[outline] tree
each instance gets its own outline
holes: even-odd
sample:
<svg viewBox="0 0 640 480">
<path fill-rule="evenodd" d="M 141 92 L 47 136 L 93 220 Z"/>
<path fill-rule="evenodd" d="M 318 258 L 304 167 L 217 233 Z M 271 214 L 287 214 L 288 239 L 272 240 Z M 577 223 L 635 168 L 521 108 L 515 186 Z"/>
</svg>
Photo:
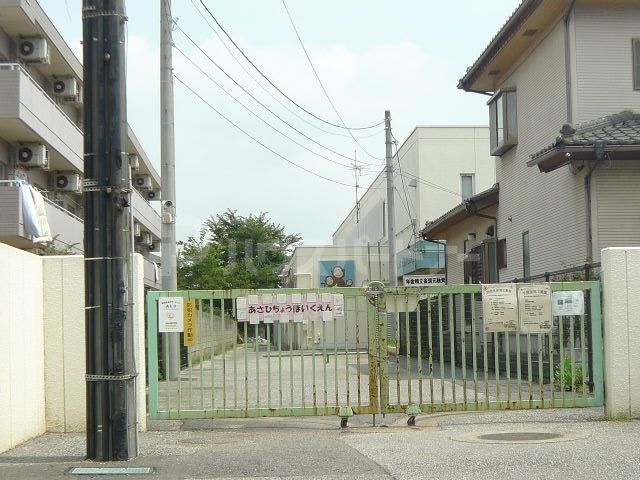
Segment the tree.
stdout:
<svg viewBox="0 0 640 480">
<path fill-rule="evenodd" d="M 302 240 L 300 234 L 287 234 L 282 226 L 269 221 L 265 212 L 255 215 L 251 214 L 247 217 L 238 215 L 236 211 L 228 210 L 223 213 L 210 218 L 205 222 L 198 238 L 190 237 L 184 242 L 179 242 L 178 269 L 178 289 L 203 289 L 207 290 L 241 288 L 276 288 L 278 284 L 278 273 L 288 260 L 294 249 Z"/>
</svg>

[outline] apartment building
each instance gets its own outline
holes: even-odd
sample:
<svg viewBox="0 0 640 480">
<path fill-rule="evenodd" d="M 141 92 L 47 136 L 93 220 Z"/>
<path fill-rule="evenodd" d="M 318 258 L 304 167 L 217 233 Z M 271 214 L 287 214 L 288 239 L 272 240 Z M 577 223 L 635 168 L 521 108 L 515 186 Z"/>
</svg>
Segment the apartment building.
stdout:
<svg viewBox="0 0 640 480">
<path fill-rule="evenodd" d="M 84 160 L 83 143 L 82 65 L 36 0 L 0 0 L 0 242 L 27 250 L 35 248 L 38 240 L 28 228 L 29 199 L 24 197 L 24 189 L 27 185 L 38 191 L 42 196 L 54 246 L 80 254 L 83 249 L 83 211 L 82 188 Z M 132 130 L 128 127 L 127 152 L 132 172 L 133 185 L 132 206 L 135 235 L 135 249 L 145 257 L 145 281 L 148 287 L 157 288 L 159 284 L 159 256 L 153 253 L 159 250 L 161 231 L 160 217 L 150 202 L 160 200 L 160 177 Z"/>
</svg>

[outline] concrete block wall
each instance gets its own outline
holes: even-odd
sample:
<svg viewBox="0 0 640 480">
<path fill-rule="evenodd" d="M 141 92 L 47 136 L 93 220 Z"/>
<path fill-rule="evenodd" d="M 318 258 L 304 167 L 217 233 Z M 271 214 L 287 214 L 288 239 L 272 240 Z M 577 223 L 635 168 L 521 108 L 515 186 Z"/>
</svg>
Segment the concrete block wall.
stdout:
<svg viewBox="0 0 640 480">
<path fill-rule="evenodd" d="M 83 256 L 62 256 L 40 257 L 0 243 L 0 316 L 0 419 L 0 453 L 45 432 L 80 432 L 86 429 L 84 266 Z M 134 335 L 137 372 L 138 420 L 140 430 L 146 429 L 146 399 L 143 259 L 137 254 L 134 261 L 134 285 L 133 292 L 135 327 Z"/>
<path fill-rule="evenodd" d="M 86 430 L 86 382 L 84 284 L 84 262 L 82 256 L 52 256 L 42 257 L 44 285 L 43 301 L 46 306 L 44 313 L 44 324 L 45 340 L 44 344 L 46 397 L 46 430 L 50 432 L 81 432 Z M 133 291 L 134 313 L 137 322 L 134 326 L 135 356 L 137 369 L 139 373 L 137 381 L 138 411 L 139 429 L 146 428 L 144 296 L 143 265 L 141 255 L 136 254 L 134 260 L 134 287 Z"/>
<path fill-rule="evenodd" d="M 602 251 L 603 309 L 604 343 L 605 395 L 605 406 L 606 414 L 611 417 L 623 417 L 640 418 L 640 248 L 607 248 Z"/>
<path fill-rule="evenodd" d="M 0 325 L 0 453 L 45 432 L 45 393 L 43 307 L 42 300 L 43 286 L 41 257 L 24 252 L 0 243 Z"/>
</svg>

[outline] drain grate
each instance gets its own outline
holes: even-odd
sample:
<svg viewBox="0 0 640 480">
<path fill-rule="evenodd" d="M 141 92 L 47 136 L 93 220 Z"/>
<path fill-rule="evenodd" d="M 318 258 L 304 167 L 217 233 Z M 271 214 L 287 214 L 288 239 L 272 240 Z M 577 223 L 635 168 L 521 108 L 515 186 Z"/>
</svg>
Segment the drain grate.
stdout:
<svg viewBox="0 0 640 480">
<path fill-rule="evenodd" d="M 154 467 L 75 467 L 69 470 L 69 474 L 76 475 L 148 475 L 154 473 Z"/>
<path fill-rule="evenodd" d="M 539 441 L 557 439 L 562 437 L 562 435 L 557 433 L 531 432 L 510 432 L 508 433 L 496 433 L 481 435 L 477 437 L 480 440 L 491 441 L 520 442 Z"/>
</svg>

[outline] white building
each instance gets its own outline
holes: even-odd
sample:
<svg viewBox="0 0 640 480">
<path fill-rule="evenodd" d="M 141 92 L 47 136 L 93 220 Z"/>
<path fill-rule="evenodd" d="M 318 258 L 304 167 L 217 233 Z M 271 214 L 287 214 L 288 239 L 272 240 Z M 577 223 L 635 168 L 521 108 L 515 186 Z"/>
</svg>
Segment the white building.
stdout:
<svg viewBox="0 0 640 480">
<path fill-rule="evenodd" d="M 453 126 L 439 127 L 417 126 L 399 148 L 394 163 L 396 236 L 398 276 L 413 273 L 425 273 L 444 268 L 444 253 L 439 245 L 423 241 L 420 236 L 421 228 L 467 198 L 494 185 L 495 181 L 495 162 L 489 153 L 489 128 L 481 126 Z M 387 203 L 386 170 L 382 170 L 357 204 L 348 214 L 333 235 L 333 245 L 387 245 Z"/>
<path fill-rule="evenodd" d="M 26 250 L 35 248 L 34 237 L 25 226 L 24 206 L 25 201 L 20 192 L 20 181 L 32 186 L 44 195 L 46 214 L 55 246 L 79 253 L 83 250 L 83 202 L 81 192 L 84 165 L 83 144 L 82 65 L 36 0 L 0 0 L 0 242 Z M 161 224 L 158 213 L 151 207 L 149 200 L 160 200 L 160 178 L 130 127 L 128 131 L 127 150 L 134 175 L 133 213 L 137 238 L 136 250 L 145 256 L 147 286 L 158 287 L 157 270 L 158 256 L 151 254 L 159 248 Z"/>
</svg>

